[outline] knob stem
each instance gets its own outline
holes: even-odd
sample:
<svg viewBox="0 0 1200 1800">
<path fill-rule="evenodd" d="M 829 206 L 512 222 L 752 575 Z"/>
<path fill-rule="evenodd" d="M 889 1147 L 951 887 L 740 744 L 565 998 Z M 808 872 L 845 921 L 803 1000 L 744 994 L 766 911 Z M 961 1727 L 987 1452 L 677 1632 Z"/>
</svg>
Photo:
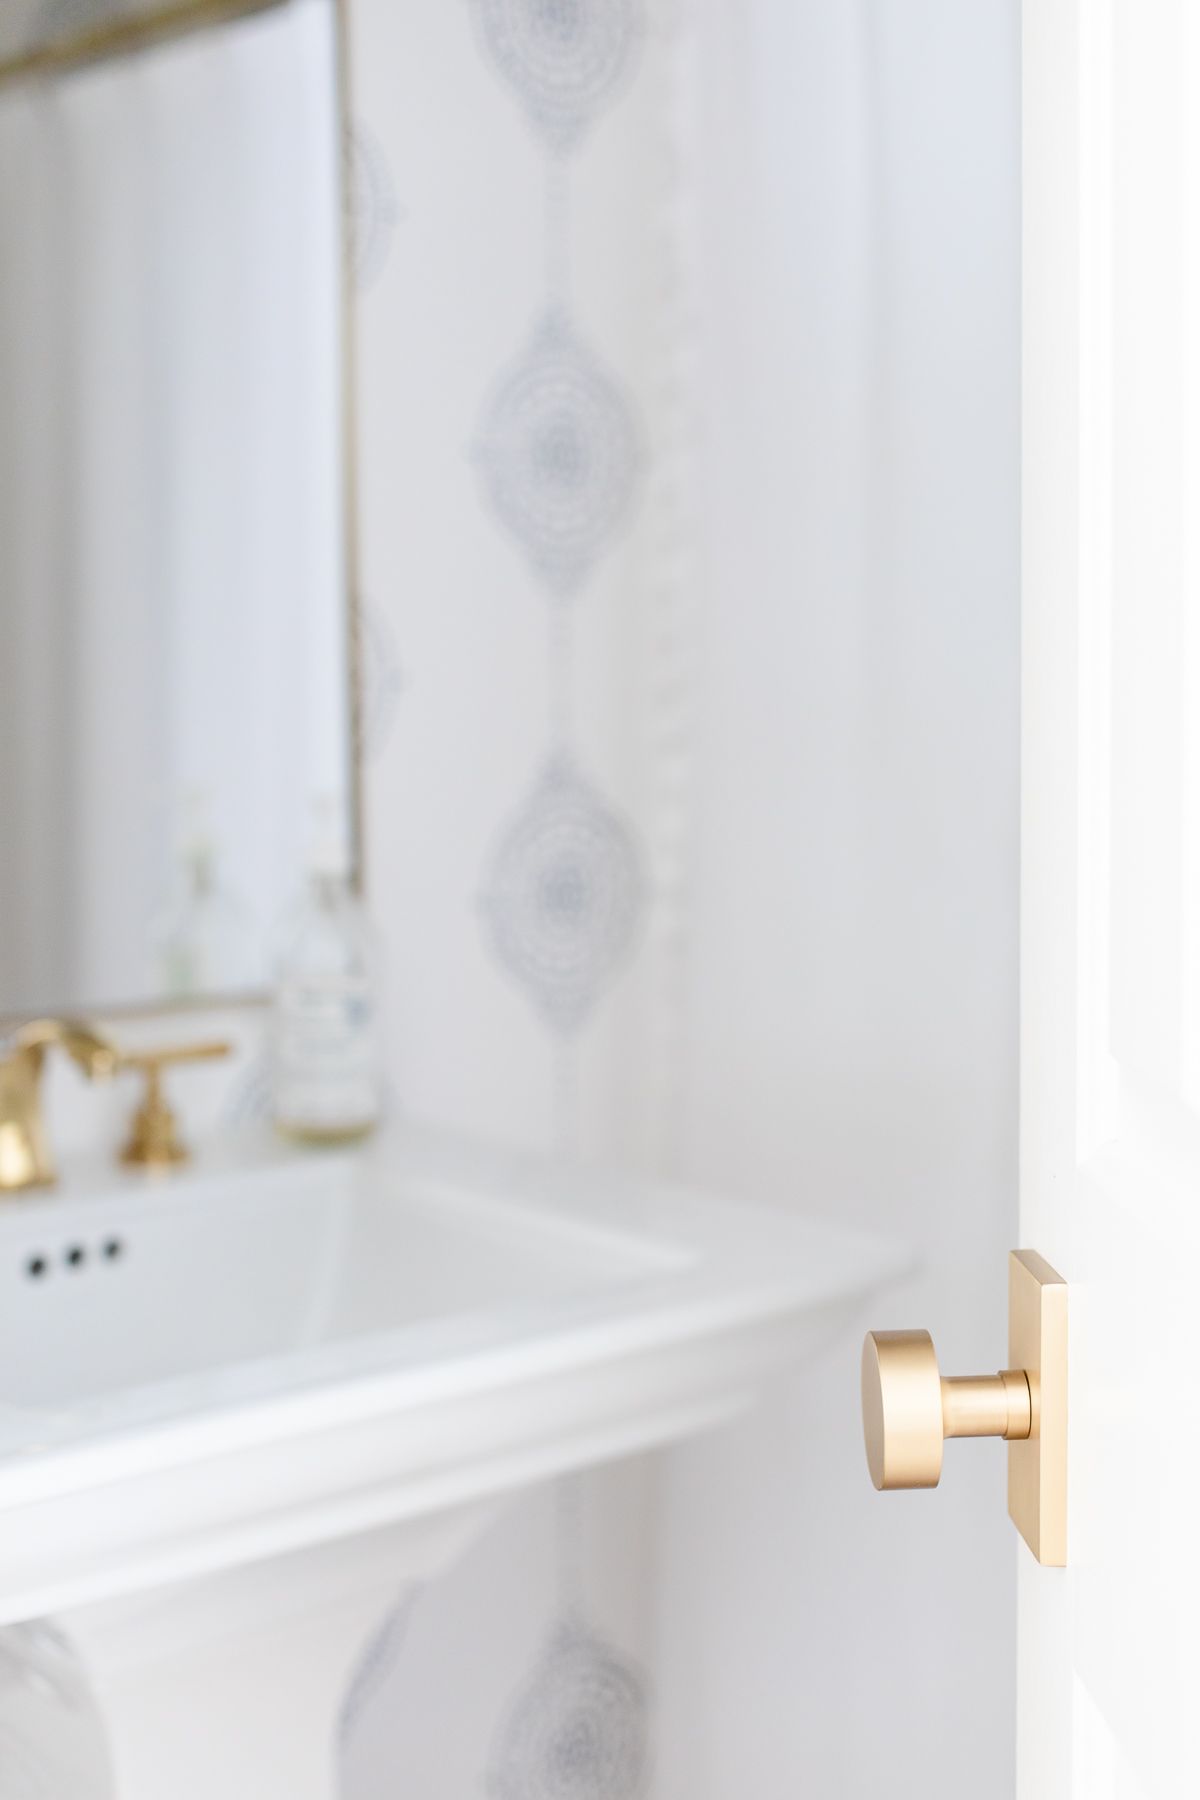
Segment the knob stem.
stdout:
<svg viewBox="0 0 1200 1800">
<path fill-rule="evenodd" d="M 1027 1376 L 1023 1370 L 1009 1370 L 993 1376 L 942 1377 L 940 1381 L 944 1438 L 954 1438 L 995 1436 L 1010 1440 L 1024 1440 L 1030 1436 L 1032 1420 L 1031 1396 Z"/>
</svg>

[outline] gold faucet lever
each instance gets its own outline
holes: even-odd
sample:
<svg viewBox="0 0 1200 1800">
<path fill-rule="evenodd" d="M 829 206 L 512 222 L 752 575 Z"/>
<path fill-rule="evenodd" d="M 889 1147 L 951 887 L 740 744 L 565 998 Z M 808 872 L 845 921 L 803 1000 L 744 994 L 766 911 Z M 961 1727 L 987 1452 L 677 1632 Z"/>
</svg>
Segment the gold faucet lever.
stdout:
<svg viewBox="0 0 1200 1800">
<path fill-rule="evenodd" d="M 0 1058 L 0 1192 L 14 1192 L 52 1183 L 56 1174 L 46 1138 L 41 1101 L 41 1076 L 47 1049 L 56 1046 L 64 1050 L 89 1079 L 113 1075 L 121 1064 L 118 1049 L 93 1027 L 79 1020 L 48 1018 L 31 1021 L 20 1028 L 9 1041 L 7 1052 Z"/>
<path fill-rule="evenodd" d="M 146 1083 L 142 1100 L 131 1120 L 128 1137 L 121 1151 L 121 1160 L 128 1165 L 165 1169 L 187 1161 L 189 1152 L 180 1135 L 177 1119 L 166 1098 L 163 1083 L 164 1070 L 170 1066 L 222 1058 L 231 1053 L 232 1045 L 226 1041 L 214 1040 L 204 1042 L 121 1053 L 120 1066 L 142 1073 Z"/>
<path fill-rule="evenodd" d="M 1009 1442 L 1008 1511 L 1040 1563 L 1062 1567 L 1066 1559 L 1067 1286 L 1036 1251 L 1018 1251 L 1009 1258 L 1009 1359 L 1015 1366 L 991 1376 L 941 1377 L 930 1333 L 920 1330 L 868 1332 L 862 1355 L 862 1413 L 868 1468 L 876 1489 L 935 1488 L 941 1477 L 944 1439 L 993 1436 Z"/>
</svg>

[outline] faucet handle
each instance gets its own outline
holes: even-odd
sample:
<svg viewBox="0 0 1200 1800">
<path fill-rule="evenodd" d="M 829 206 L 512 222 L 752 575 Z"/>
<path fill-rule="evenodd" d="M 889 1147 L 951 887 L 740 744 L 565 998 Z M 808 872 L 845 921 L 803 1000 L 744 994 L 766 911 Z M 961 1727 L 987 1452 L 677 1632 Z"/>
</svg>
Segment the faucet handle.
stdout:
<svg viewBox="0 0 1200 1800">
<path fill-rule="evenodd" d="M 132 1117 L 128 1137 L 120 1153 L 122 1162 L 129 1165 L 162 1169 L 176 1166 L 188 1159 L 189 1153 L 180 1136 L 177 1119 L 166 1098 L 163 1082 L 164 1070 L 170 1066 L 222 1058 L 231 1054 L 233 1046 L 227 1041 L 214 1040 L 183 1045 L 121 1052 L 121 1067 L 134 1070 L 143 1075 L 146 1083 L 141 1102 Z"/>
<path fill-rule="evenodd" d="M 89 1022 L 74 1018 L 39 1018 L 25 1023 L 13 1035 L 11 1046 L 13 1051 L 29 1057 L 35 1067 L 39 1067 L 44 1051 L 53 1046 L 60 1047 L 89 1079 L 113 1075 L 121 1065 L 121 1053 L 108 1038 Z"/>
</svg>

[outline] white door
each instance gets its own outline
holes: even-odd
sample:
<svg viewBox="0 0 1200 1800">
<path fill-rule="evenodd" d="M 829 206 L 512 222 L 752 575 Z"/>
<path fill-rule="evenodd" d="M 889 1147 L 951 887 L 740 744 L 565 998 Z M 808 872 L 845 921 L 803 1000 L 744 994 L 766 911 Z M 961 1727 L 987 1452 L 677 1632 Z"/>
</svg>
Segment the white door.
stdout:
<svg viewBox="0 0 1200 1800">
<path fill-rule="evenodd" d="M 1195 1361 L 1200 1242 L 1200 0 L 1026 0 L 1024 11 L 1023 741 L 1021 1242 L 1039 1249 L 1071 1282 L 1068 1568 L 1043 1569 L 1019 1546 L 1018 1789 L 1020 1800 L 1184 1800 L 1200 1794 L 1200 1489 L 1195 1481 L 1200 1400 Z"/>
</svg>

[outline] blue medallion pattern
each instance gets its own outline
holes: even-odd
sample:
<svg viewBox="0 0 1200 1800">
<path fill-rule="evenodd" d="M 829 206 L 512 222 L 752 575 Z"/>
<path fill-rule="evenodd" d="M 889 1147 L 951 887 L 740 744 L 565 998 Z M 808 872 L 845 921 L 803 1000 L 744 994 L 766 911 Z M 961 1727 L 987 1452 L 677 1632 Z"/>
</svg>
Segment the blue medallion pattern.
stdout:
<svg viewBox="0 0 1200 1800">
<path fill-rule="evenodd" d="M 556 1629 L 539 1664 L 502 1726 L 494 1750 L 487 1786 L 494 1800 L 635 1800 L 645 1792 L 648 1769 L 648 1699 L 642 1674 L 584 1625 L 571 1618 Z"/>
<path fill-rule="evenodd" d="M 579 1027 L 634 944 L 645 892 L 638 849 L 630 829 L 612 812 L 564 754 L 553 755 L 525 804 L 503 833 L 491 861 L 482 901 L 495 954 L 555 1029 L 568 1033 Z"/>
<path fill-rule="evenodd" d="M 244 1065 L 232 1081 L 226 1093 L 222 1116 L 224 1125 L 235 1129 L 265 1122 L 271 1118 L 273 1101 L 273 1065 L 269 1050 L 263 1049 Z"/>
<path fill-rule="evenodd" d="M 419 1590 L 414 1587 L 409 1590 L 382 1622 L 367 1644 L 343 1701 L 338 1722 L 338 1741 L 343 1748 L 350 1742 L 359 1720 L 370 1703 L 383 1687 L 400 1659 L 413 1611 L 419 1597 Z"/>
<path fill-rule="evenodd" d="M 390 736 L 403 680 L 391 624 L 387 618 L 368 601 L 360 600 L 358 610 L 361 749 L 365 760 L 371 761 L 381 753 Z"/>
<path fill-rule="evenodd" d="M 533 568 L 552 593 L 567 596 L 577 588 L 632 511 L 641 465 L 639 435 L 631 407 L 618 386 L 578 337 L 566 313 L 555 307 L 545 316 L 524 353 L 501 380 L 486 409 L 475 450 L 488 501 L 498 519 L 522 547 Z"/>
<path fill-rule="evenodd" d="M 43 1622 L 10 1626 L 0 1631 L 0 1800 L 114 1800 L 116 1790 L 110 1767 L 104 1722 L 85 1669 L 71 1644 L 55 1626 Z"/>
<path fill-rule="evenodd" d="M 389 258 L 396 226 L 402 215 L 387 160 L 375 136 L 360 119 L 348 124 L 343 138 L 345 205 L 350 266 L 357 291 L 364 292 L 378 280 Z"/>
<path fill-rule="evenodd" d="M 586 129 L 624 87 L 636 64 L 644 29 L 643 0 L 471 0 L 479 39 L 488 60 L 514 91 L 530 123 L 553 151 L 570 152 Z"/>
</svg>

